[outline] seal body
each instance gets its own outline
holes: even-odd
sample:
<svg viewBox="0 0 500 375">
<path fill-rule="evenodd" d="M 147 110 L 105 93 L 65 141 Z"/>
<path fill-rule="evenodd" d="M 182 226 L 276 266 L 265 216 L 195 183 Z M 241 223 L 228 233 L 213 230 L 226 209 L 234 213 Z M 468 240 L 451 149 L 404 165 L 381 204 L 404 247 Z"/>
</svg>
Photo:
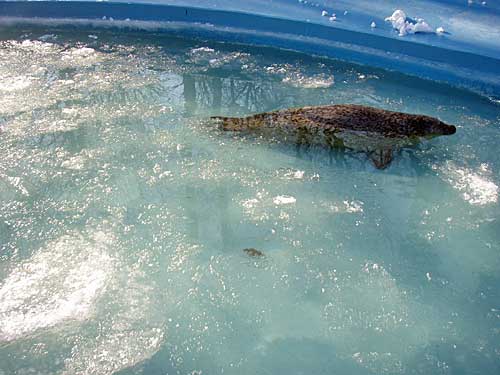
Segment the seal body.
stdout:
<svg viewBox="0 0 500 375">
<path fill-rule="evenodd" d="M 417 140 L 422 137 L 429 138 L 437 136 L 454 134 L 456 130 L 455 126 L 446 124 L 438 119 L 423 115 L 418 115 L 389 111 L 366 106 L 348 104 L 344 105 L 314 106 L 288 109 L 262 113 L 242 118 L 226 117 L 213 117 L 222 122 L 221 129 L 228 131 L 250 132 L 269 136 L 286 141 L 291 141 L 298 144 L 317 144 L 332 147 L 342 147 L 376 154 L 376 167 L 382 168 L 388 165 L 392 159 L 392 151 Z"/>
</svg>

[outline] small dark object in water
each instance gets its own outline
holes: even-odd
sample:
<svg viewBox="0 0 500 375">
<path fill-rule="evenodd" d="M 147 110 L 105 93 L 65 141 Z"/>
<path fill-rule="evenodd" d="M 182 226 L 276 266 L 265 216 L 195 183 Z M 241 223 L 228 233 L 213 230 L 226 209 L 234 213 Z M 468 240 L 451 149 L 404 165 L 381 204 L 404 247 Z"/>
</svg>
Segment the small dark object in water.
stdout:
<svg viewBox="0 0 500 375">
<path fill-rule="evenodd" d="M 376 167 L 382 169 L 386 167 L 391 163 L 393 156 L 393 151 L 405 146 L 413 144 L 420 138 L 430 138 L 442 135 L 450 135 L 456 133 L 456 128 L 430 116 L 409 114 L 384 110 L 366 106 L 349 104 L 341 105 L 318 106 L 295 108 L 257 114 L 243 118 L 221 117 L 212 117 L 222 122 L 221 129 L 228 131 L 243 131 L 252 132 L 294 142 L 298 144 L 320 144 L 331 147 L 341 147 L 366 152 L 370 155 Z"/>
<path fill-rule="evenodd" d="M 242 250 L 250 256 L 255 257 L 260 257 L 264 256 L 264 253 L 254 248 L 246 248 Z"/>
</svg>

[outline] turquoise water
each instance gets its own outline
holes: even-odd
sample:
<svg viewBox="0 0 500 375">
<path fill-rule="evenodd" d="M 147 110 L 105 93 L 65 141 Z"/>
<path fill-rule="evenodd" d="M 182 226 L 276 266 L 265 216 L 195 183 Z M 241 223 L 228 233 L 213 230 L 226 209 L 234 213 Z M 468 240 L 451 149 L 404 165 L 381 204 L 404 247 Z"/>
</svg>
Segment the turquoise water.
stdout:
<svg viewBox="0 0 500 375">
<path fill-rule="evenodd" d="M 500 180 L 500 104 L 464 90 L 380 70 L 281 51 L 171 38 L 167 35 L 119 34 L 108 31 L 9 29 L 0 30 L 0 367 L 0 374 L 494 374 L 500 372 L 500 237 L 498 196 Z M 269 140 L 220 132 L 205 119 L 211 115 L 241 115 L 286 107 L 330 103 L 356 103 L 435 116 L 458 127 L 456 135 L 434 139 L 398 153 L 388 170 L 376 170 L 364 154 L 301 148 Z M 251 247 L 264 252 L 264 257 L 251 257 L 241 250 Z"/>
</svg>

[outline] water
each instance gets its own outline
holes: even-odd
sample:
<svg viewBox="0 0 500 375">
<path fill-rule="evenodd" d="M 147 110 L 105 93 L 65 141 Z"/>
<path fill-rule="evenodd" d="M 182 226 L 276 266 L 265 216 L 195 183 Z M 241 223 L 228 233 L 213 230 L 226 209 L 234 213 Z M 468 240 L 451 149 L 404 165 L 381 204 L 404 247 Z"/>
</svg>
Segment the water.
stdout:
<svg viewBox="0 0 500 375">
<path fill-rule="evenodd" d="M 500 275 L 499 180 L 500 108 L 497 102 L 463 90 L 380 70 L 286 52 L 172 38 L 166 35 L 118 34 L 108 31 L 19 29 L 1 30 L 0 68 L 0 374 L 374 374 L 491 374 L 500 372 Z M 388 170 L 376 170 L 364 154 L 299 148 L 274 141 L 223 133 L 206 122 L 208 115 L 239 115 L 294 106 L 330 103 L 357 103 L 436 116 L 459 127 L 455 136 L 437 138 L 400 152 Z M 251 247 L 263 251 L 265 257 L 251 257 L 241 250 Z"/>
</svg>

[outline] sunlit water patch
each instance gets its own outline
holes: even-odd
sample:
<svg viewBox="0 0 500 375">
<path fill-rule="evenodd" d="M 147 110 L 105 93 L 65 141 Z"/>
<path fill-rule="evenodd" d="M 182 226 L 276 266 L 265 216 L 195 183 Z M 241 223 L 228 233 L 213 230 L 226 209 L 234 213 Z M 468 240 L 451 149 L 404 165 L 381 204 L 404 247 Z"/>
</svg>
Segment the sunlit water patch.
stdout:
<svg viewBox="0 0 500 375">
<path fill-rule="evenodd" d="M 26 262 L 21 263 L 13 269 L 5 280 L 0 290 L 0 340 L 11 340 L 34 332 L 42 328 L 53 327 L 66 320 L 84 320 L 90 316 L 94 303 L 104 288 L 113 268 L 113 262 L 105 248 L 109 245 L 104 233 L 96 233 L 91 242 L 86 242 L 81 238 L 69 235 L 59 239 L 38 252 Z"/>
<path fill-rule="evenodd" d="M 133 34 L 94 30 L 10 30 L 1 31 L 0 57 L 0 374 L 85 374 L 491 374 L 500 372 L 500 347 L 498 342 L 500 243 L 498 194 L 500 181 L 500 107 L 494 102 L 466 91 L 389 72 L 287 52 L 173 38 L 167 35 Z M 377 171 L 366 154 L 300 147 L 268 139 L 222 132 L 206 118 L 213 115 L 240 115 L 290 107 L 332 103 L 355 103 L 435 116 L 458 127 L 456 135 L 429 140 L 397 152 L 389 169 Z"/>
</svg>

